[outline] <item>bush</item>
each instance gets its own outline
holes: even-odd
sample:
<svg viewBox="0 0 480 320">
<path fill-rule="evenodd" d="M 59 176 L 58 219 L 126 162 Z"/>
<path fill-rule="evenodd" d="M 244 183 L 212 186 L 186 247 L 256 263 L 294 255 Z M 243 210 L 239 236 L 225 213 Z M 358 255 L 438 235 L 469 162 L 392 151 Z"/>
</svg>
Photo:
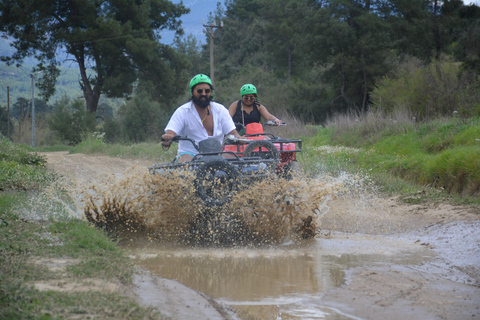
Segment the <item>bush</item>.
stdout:
<svg viewBox="0 0 480 320">
<path fill-rule="evenodd" d="M 71 102 L 68 97 L 65 96 L 55 104 L 55 112 L 48 118 L 48 124 L 51 130 L 55 131 L 62 141 L 70 145 L 75 145 L 82 141 L 82 137 L 86 136 L 89 132 L 93 132 L 96 126 L 95 115 L 89 113 L 86 109 L 84 103 L 80 100 L 75 100 Z"/>
<path fill-rule="evenodd" d="M 122 130 L 121 135 L 125 141 L 133 142 L 158 141 L 169 118 L 162 109 L 159 103 L 151 100 L 149 96 L 146 92 L 137 92 L 133 98 L 124 105 L 121 106 L 118 112 L 119 116 L 119 122 L 121 125 Z M 113 137 L 107 136 L 110 141 Z"/>
<path fill-rule="evenodd" d="M 459 111 L 467 117 L 475 116 L 479 109 L 478 103 L 479 79 L 473 81 L 467 75 L 461 73 L 461 64 L 447 59 L 435 61 L 427 66 L 422 66 L 418 60 L 410 59 L 400 66 L 392 76 L 386 76 L 379 81 L 371 94 L 373 108 L 390 115 L 394 110 L 403 109 L 409 110 L 418 120 L 431 119 L 438 117 L 449 116 Z"/>
<path fill-rule="evenodd" d="M 111 116 L 109 116 L 104 120 L 103 124 L 103 128 L 102 128 L 105 133 L 105 142 L 110 143 L 115 143 L 120 142 L 120 137 L 121 131 L 119 121 L 115 117 Z"/>
</svg>

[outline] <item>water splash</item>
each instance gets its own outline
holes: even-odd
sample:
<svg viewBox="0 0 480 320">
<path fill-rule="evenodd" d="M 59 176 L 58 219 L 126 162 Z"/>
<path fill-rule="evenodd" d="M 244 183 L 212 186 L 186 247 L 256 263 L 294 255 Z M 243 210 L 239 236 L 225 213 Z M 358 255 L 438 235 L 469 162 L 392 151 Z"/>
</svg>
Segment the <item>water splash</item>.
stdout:
<svg viewBox="0 0 480 320">
<path fill-rule="evenodd" d="M 175 241 L 232 243 L 237 244 L 246 242 L 265 243 L 276 243 L 291 239 L 310 238 L 314 237 L 320 224 L 320 218 L 328 209 L 328 203 L 334 196 L 336 186 L 313 179 L 303 178 L 288 180 L 273 178 L 241 185 L 228 204 L 221 207 L 207 207 L 196 195 L 194 185 L 194 175 L 186 169 L 166 176 L 143 174 L 124 175 L 120 179 L 114 177 L 100 185 L 96 185 L 89 188 L 84 212 L 87 219 L 100 227 L 116 233 L 130 232 L 143 234 L 152 239 Z"/>
<path fill-rule="evenodd" d="M 240 185 L 228 204 L 221 207 L 207 207 L 196 194 L 194 181 L 195 177 L 193 172 L 186 170 L 179 170 L 168 175 L 150 175 L 144 166 L 129 167 L 124 173 L 103 174 L 90 178 L 83 176 L 62 178 L 55 181 L 40 194 L 33 197 L 28 209 L 22 208 L 22 215 L 44 219 L 49 218 L 72 217 L 85 219 L 116 237 L 126 238 L 138 236 L 153 240 L 189 243 L 209 243 L 237 245 L 248 243 L 260 244 L 275 243 L 314 237 L 318 232 L 322 216 L 329 210 L 329 203 L 341 185 L 312 178 L 300 177 L 288 180 L 273 177 L 260 181 L 251 181 Z"/>
</svg>

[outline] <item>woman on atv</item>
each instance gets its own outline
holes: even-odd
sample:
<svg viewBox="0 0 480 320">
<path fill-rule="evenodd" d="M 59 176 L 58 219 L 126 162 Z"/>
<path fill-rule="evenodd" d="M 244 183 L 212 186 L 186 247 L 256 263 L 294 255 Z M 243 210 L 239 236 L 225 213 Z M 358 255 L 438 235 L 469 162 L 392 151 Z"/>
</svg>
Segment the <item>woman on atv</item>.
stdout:
<svg viewBox="0 0 480 320">
<path fill-rule="evenodd" d="M 257 91 L 255 86 L 251 84 L 245 84 L 240 90 L 241 100 L 236 101 L 231 104 L 229 108 L 229 113 L 232 118 L 234 123 L 241 123 L 245 128 L 247 124 L 256 122 L 259 123 L 262 117 L 266 120 L 274 121 L 278 124 L 282 124 L 282 121 L 278 119 L 273 115 L 269 113 L 265 106 L 261 105 L 257 100 Z M 245 134 L 244 129 L 238 133 L 241 135 Z"/>
<path fill-rule="evenodd" d="M 241 138 L 235 128 L 235 125 L 224 106 L 212 101 L 214 95 L 213 90 L 213 85 L 209 77 L 203 74 L 199 74 L 192 78 L 190 83 L 191 101 L 179 107 L 174 113 L 170 119 L 165 129 L 165 133 L 162 137 L 162 146 L 169 147 L 174 136 L 179 135 L 193 139 L 197 144 L 201 141 L 210 138 L 223 142 L 224 136 L 232 134 L 236 137 Z M 198 152 L 189 141 L 179 141 L 177 161 L 182 162 L 190 161 Z"/>
</svg>

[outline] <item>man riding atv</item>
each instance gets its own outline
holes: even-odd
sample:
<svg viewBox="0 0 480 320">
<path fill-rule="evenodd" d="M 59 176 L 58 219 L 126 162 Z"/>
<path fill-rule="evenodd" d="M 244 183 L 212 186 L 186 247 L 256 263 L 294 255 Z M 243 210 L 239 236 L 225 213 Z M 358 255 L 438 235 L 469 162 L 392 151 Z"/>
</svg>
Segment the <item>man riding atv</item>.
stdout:
<svg viewBox="0 0 480 320">
<path fill-rule="evenodd" d="M 162 145 L 167 148 L 170 146 L 172 138 L 178 135 L 190 138 L 198 144 L 203 140 L 210 139 L 214 139 L 222 143 L 225 135 L 232 135 L 240 139 L 234 123 L 227 110 L 224 106 L 213 101 L 214 93 L 213 85 L 209 77 L 203 74 L 199 74 L 191 79 L 190 83 L 191 101 L 190 101 L 176 109 L 169 121 L 165 129 L 165 133 L 162 137 Z M 179 162 L 185 162 L 190 161 L 198 152 L 190 142 L 183 140 L 179 142 L 177 160 Z"/>
</svg>

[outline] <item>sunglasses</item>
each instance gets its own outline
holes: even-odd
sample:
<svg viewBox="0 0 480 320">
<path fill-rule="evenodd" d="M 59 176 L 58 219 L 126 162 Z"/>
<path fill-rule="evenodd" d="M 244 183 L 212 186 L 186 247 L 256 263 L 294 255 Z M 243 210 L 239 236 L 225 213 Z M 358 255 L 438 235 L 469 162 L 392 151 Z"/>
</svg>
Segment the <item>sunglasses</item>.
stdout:
<svg viewBox="0 0 480 320">
<path fill-rule="evenodd" d="M 207 95 L 208 94 L 211 92 L 211 89 L 198 89 L 195 91 L 199 94 L 202 94 L 204 91 Z"/>
<path fill-rule="evenodd" d="M 243 99 L 248 100 L 254 100 L 255 98 L 255 96 L 243 96 Z"/>
</svg>

